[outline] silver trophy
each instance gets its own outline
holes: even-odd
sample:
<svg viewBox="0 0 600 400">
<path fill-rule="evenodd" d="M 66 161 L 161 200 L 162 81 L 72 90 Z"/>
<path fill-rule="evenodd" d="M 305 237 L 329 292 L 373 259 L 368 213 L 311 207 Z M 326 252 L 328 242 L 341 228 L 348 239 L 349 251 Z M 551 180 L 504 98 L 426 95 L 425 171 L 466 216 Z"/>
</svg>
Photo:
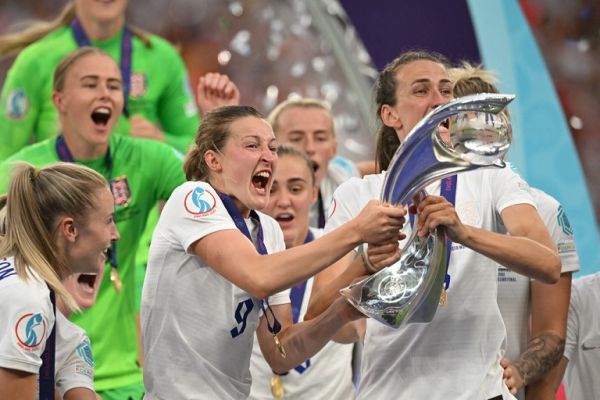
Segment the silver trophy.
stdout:
<svg viewBox="0 0 600 400">
<path fill-rule="evenodd" d="M 458 173 L 484 167 L 504 167 L 503 157 L 510 146 L 511 134 L 510 121 L 502 110 L 514 99 L 515 95 L 499 94 L 477 94 L 456 99 L 433 110 L 414 127 L 394 154 L 385 177 L 381 197 L 382 202 L 395 205 L 406 204 L 416 195 L 426 195 L 424 188 L 433 182 Z M 398 328 L 405 323 L 430 322 L 436 313 L 442 295 L 447 262 L 445 233 L 442 227 L 425 237 L 418 237 L 414 228 L 405 246 L 398 262 L 342 290 L 342 294 L 361 312 L 391 327 Z M 441 124 L 448 127 L 448 137 L 442 137 L 438 129 Z"/>
</svg>

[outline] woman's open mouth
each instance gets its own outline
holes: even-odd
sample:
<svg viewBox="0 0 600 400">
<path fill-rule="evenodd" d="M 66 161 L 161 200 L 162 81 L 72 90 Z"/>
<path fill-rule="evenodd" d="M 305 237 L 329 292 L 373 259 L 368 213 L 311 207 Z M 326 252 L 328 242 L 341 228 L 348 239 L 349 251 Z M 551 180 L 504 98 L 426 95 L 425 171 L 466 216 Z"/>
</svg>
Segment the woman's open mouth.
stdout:
<svg viewBox="0 0 600 400">
<path fill-rule="evenodd" d="M 268 171 L 262 171 L 255 174 L 252 178 L 252 184 L 257 191 L 261 194 L 267 194 L 267 189 L 271 175 L 272 174 Z"/>
<path fill-rule="evenodd" d="M 80 287 L 84 293 L 93 294 L 96 287 L 97 280 L 98 274 L 92 273 L 82 273 L 78 276 L 77 281 Z"/>
<path fill-rule="evenodd" d="M 102 106 L 97 108 L 93 110 L 91 114 L 91 118 L 95 125 L 102 127 L 106 126 L 110 118 L 112 113 L 110 109 L 107 107 Z"/>
<path fill-rule="evenodd" d="M 280 213 L 275 216 L 276 221 L 285 223 L 290 222 L 295 219 L 294 215 L 293 215 L 289 213 Z"/>
<path fill-rule="evenodd" d="M 312 167 L 314 172 L 316 173 L 319 168 L 320 168 L 319 164 L 315 161 L 313 161 L 311 160 Z"/>
</svg>

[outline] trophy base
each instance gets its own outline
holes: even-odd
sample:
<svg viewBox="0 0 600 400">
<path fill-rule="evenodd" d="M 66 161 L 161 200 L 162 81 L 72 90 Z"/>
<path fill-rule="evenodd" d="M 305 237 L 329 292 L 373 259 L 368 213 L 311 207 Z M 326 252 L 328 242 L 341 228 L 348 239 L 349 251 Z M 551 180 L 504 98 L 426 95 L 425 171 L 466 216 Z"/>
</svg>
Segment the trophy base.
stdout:
<svg viewBox="0 0 600 400">
<path fill-rule="evenodd" d="M 340 293 L 356 308 L 364 314 L 394 328 L 398 328 L 405 323 L 424 323 L 431 322 L 437 310 L 440 300 L 446 269 L 446 245 L 442 231 L 438 229 L 435 234 L 422 239 L 414 235 L 409 239 L 409 244 L 399 262 L 341 290 Z"/>
</svg>

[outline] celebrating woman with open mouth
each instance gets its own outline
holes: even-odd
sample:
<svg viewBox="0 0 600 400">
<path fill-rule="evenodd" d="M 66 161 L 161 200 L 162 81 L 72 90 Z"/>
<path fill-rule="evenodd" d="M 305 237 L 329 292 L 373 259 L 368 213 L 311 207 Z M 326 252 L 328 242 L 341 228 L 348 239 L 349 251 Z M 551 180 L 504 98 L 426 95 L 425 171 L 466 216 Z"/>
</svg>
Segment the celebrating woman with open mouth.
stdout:
<svg viewBox="0 0 600 400">
<path fill-rule="evenodd" d="M 55 321 L 61 322 L 56 311 L 56 302 L 60 299 L 67 309 L 78 309 L 75 301 L 60 282 L 73 273 L 98 273 L 104 268 L 107 250 L 119 236 L 114 222 L 112 197 L 107 183 L 101 175 L 88 168 L 72 164 L 61 163 L 38 169 L 30 165 L 18 166 L 10 183 L 7 197 L 5 235 L 0 242 L 0 303 L 2 307 L 0 326 L 0 398 L 27 399 L 36 398 L 39 390 L 39 398 L 54 398 L 54 361 L 61 349 L 55 329 Z M 86 393 L 92 396 L 84 398 L 96 398 L 90 390 Z"/>
<path fill-rule="evenodd" d="M 383 206 L 377 201 L 371 201 L 357 217 L 335 231 L 315 241 L 286 250 L 283 235 L 276 221 L 258 211 L 267 205 L 277 159 L 276 140 L 271 126 L 252 107 L 230 106 L 217 109 L 205 116 L 196 138 L 195 145 L 186 156 L 184 167 L 188 181 L 176 189 L 164 207 L 152 241 L 142 299 L 142 328 L 145 359 L 144 378 L 147 399 L 172 398 L 218 399 L 248 397 L 251 381 L 249 364 L 255 332 L 266 360 L 275 372 L 284 372 L 316 354 L 345 323 L 361 318 L 360 314 L 341 297 L 319 317 L 308 323 L 293 324 L 287 289 L 320 271 L 362 242 L 378 243 L 388 247 L 387 266 L 399 258 L 397 242 L 406 211 L 401 207 Z"/>
</svg>

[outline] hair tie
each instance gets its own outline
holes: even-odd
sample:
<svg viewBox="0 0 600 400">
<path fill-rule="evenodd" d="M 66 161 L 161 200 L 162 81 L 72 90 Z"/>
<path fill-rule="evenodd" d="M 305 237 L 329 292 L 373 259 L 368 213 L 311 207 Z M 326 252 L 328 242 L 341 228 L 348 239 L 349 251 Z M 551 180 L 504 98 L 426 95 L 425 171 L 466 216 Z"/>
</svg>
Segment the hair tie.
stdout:
<svg viewBox="0 0 600 400">
<path fill-rule="evenodd" d="M 34 182 L 35 180 L 40 174 L 42 170 L 38 168 L 34 167 L 33 167 L 30 173 L 30 178 L 31 182 Z"/>
</svg>

